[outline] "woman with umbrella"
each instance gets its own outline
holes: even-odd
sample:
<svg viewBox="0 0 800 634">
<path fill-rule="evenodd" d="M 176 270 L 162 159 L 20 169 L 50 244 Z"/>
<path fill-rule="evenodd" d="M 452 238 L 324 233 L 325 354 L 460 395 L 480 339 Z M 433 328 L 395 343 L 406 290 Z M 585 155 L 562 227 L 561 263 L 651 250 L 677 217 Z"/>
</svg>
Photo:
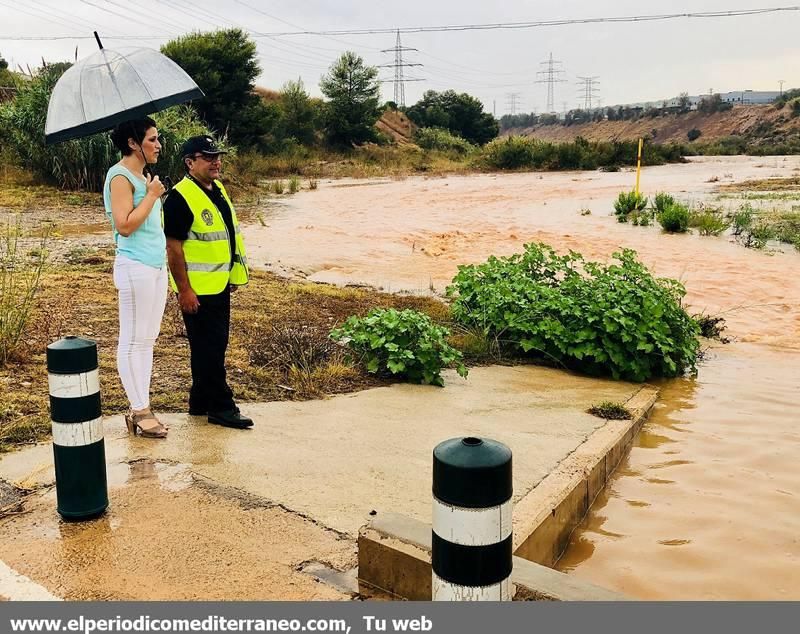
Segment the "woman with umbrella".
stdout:
<svg viewBox="0 0 800 634">
<path fill-rule="evenodd" d="M 155 122 L 146 117 L 119 124 L 111 134 L 112 141 L 122 155 L 122 159 L 108 170 L 104 186 L 105 209 L 113 228 L 116 253 L 114 268 L 114 282 L 119 294 L 120 330 L 117 353 L 117 364 L 120 377 L 131 407 L 126 419 L 129 433 L 149 438 L 166 438 L 167 429 L 152 412 L 149 401 L 153 359 L 153 348 L 159 333 L 167 295 L 166 242 L 162 227 L 160 198 L 165 189 L 158 176 L 145 175 L 146 165 L 157 162 L 161 147 Z"/>
<path fill-rule="evenodd" d="M 66 70 L 55 86 L 49 100 L 44 142 L 48 144 L 80 138 L 116 127 L 111 138 L 122 155 L 121 160 L 109 169 L 104 186 L 105 210 L 112 224 L 117 251 L 114 269 L 114 281 L 119 293 L 120 334 L 117 358 L 119 373 L 131 406 L 126 421 L 130 433 L 152 438 L 166 438 L 167 429 L 150 410 L 149 396 L 154 344 L 159 332 L 167 294 L 166 243 L 161 221 L 161 196 L 165 189 L 158 177 L 145 176 L 146 165 L 157 161 L 161 148 L 155 122 L 145 115 L 204 96 L 194 81 L 174 62 L 157 51 L 139 47 L 105 49 L 95 31 L 99 50 Z"/>
</svg>

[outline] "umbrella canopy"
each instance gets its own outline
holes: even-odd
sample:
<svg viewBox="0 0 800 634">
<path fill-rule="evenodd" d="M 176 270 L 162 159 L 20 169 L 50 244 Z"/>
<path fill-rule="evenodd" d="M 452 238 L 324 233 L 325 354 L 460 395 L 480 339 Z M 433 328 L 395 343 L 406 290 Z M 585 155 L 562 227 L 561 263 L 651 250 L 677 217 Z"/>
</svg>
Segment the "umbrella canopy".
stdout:
<svg viewBox="0 0 800 634">
<path fill-rule="evenodd" d="M 203 93 L 189 75 L 173 61 L 156 50 L 138 47 L 125 47 L 116 49 L 103 48 L 69 68 L 56 83 L 49 101 L 45 131 L 45 143 L 50 144 L 86 136 L 109 129 L 122 122 L 144 116 L 193 99 L 204 97 Z"/>
</svg>

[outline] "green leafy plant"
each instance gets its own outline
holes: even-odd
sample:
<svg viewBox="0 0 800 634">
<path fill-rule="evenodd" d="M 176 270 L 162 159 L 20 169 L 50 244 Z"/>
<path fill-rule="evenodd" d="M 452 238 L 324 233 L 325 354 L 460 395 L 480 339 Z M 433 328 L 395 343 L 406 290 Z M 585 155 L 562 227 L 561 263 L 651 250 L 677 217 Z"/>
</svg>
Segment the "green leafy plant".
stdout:
<svg viewBox="0 0 800 634">
<path fill-rule="evenodd" d="M 414 310 L 374 309 L 366 317 L 350 316 L 342 326 L 331 331 L 330 335 L 333 340 L 345 344 L 353 351 L 359 355 L 370 373 L 387 372 L 407 379 L 411 382 L 443 386 L 442 369 L 454 363 L 459 375 L 466 378 L 468 371 L 461 361 L 463 355 L 446 341 L 450 330 L 434 323 L 429 316 Z"/>
<path fill-rule="evenodd" d="M 294 194 L 298 192 L 300 188 L 300 181 L 298 176 L 294 175 L 289 178 L 288 185 L 289 193 Z"/>
<path fill-rule="evenodd" d="M 479 326 L 489 335 L 512 350 L 532 355 L 537 360 L 556 363 L 588 373 L 642 381 L 654 376 L 676 376 L 696 368 L 699 326 L 680 305 L 686 289 L 676 280 L 655 278 L 638 260 L 634 251 L 626 250 L 614 254 L 614 262 L 608 265 L 587 261 L 576 252 L 558 256 L 547 244 L 527 244 L 523 253 L 501 258 L 492 256 L 483 264 L 461 266 L 447 293 L 453 299 L 452 312 L 454 319 L 465 326 Z"/>
<path fill-rule="evenodd" d="M 634 191 L 628 192 L 620 192 L 617 199 L 614 203 L 615 214 L 619 222 L 627 222 L 631 213 L 644 210 L 648 201 L 647 197 Z"/>
<path fill-rule="evenodd" d="M 689 226 L 689 210 L 687 206 L 676 202 L 669 206 L 662 212 L 658 214 L 658 220 L 664 230 L 670 233 L 683 233 L 687 231 Z"/>
<path fill-rule="evenodd" d="M 285 186 L 283 181 L 279 179 L 273 182 L 273 189 L 274 193 L 280 195 L 284 193 Z"/>
</svg>

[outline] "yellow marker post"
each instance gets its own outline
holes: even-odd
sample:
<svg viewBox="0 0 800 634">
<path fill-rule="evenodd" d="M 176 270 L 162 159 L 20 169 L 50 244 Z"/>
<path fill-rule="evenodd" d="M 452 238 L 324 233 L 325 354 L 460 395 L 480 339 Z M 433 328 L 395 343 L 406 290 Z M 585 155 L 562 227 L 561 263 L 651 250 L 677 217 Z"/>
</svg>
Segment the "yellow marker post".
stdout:
<svg viewBox="0 0 800 634">
<path fill-rule="evenodd" d="M 643 143 L 643 139 L 640 138 L 638 146 L 637 163 L 636 182 L 635 191 L 638 197 L 639 191 L 640 179 L 641 163 L 641 159 Z"/>
</svg>

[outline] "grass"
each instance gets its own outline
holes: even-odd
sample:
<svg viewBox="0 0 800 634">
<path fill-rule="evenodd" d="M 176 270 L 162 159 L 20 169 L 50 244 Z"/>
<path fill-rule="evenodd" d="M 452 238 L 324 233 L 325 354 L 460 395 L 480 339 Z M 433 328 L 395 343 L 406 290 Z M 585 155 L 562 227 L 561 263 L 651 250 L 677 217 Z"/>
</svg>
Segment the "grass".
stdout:
<svg viewBox="0 0 800 634">
<path fill-rule="evenodd" d="M 623 404 L 610 401 L 603 401 L 598 404 L 591 406 L 587 411 L 591 414 L 598 417 L 609 420 L 628 420 L 632 418 L 632 413 Z"/>
<path fill-rule="evenodd" d="M 5 208 L 13 210 L 23 210 L 38 207 L 61 208 L 74 207 L 103 206 L 102 195 L 97 193 L 80 191 L 76 192 L 65 192 L 50 185 L 37 184 L 31 175 L 21 169 L 5 165 L 0 170 L 0 208 Z"/>
<path fill-rule="evenodd" d="M 388 383 L 347 364 L 331 347 L 333 354 L 304 354 L 304 346 L 310 342 L 313 351 L 321 345 L 328 346 L 327 333 L 351 314 L 364 314 L 374 307 L 412 308 L 425 312 L 440 324 L 449 320 L 449 307 L 432 298 L 390 295 L 367 290 L 335 287 L 321 284 L 292 283 L 267 273 L 253 272 L 250 284 L 233 295 L 231 340 L 227 356 L 228 378 L 239 401 L 301 400 L 358 390 Z M 122 413 L 128 405 L 115 368 L 115 350 L 118 330 L 115 291 L 111 283 L 111 262 L 95 265 L 67 266 L 44 274 L 32 322 L 26 334 L 24 350 L 0 370 L 0 450 L 46 438 L 50 431 L 45 345 L 68 333 L 96 340 L 100 359 L 101 390 L 104 416 Z M 158 412 L 185 411 L 190 378 L 188 345 L 179 311 L 171 298 L 162 323 L 162 333 L 156 345 L 152 386 L 152 405 Z M 257 364 L 251 360 L 258 341 L 253 334 L 278 332 L 283 336 L 282 343 L 262 346 Z"/>
<path fill-rule="evenodd" d="M 788 178 L 773 178 L 750 180 L 720 186 L 719 191 L 722 192 L 774 192 L 790 190 L 800 190 L 800 177 L 792 177 Z"/>
</svg>

